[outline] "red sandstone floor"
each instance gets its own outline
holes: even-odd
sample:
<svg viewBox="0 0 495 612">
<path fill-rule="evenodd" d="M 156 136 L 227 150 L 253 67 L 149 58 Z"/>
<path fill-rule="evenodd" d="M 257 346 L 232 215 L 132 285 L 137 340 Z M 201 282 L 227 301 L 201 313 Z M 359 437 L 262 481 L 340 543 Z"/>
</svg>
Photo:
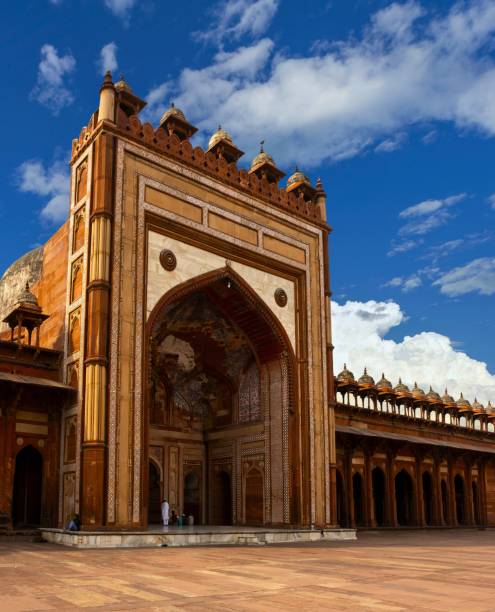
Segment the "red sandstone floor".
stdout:
<svg viewBox="0 0 495 612">
<path fill-rule="evenodd" d="M 417 532 L 361 533 L 358 541 L 349 543 L 231 548 L 172 548 L 117 550 L 74 550 L 47 544 L 0 543 L 0 612 L 46 610 L 243 610 L 353 610 L 393 611 L 408 610 L 462 610 L 468 612 L 495 610 L 495 531 L 461 531 Z"/>
</svg>

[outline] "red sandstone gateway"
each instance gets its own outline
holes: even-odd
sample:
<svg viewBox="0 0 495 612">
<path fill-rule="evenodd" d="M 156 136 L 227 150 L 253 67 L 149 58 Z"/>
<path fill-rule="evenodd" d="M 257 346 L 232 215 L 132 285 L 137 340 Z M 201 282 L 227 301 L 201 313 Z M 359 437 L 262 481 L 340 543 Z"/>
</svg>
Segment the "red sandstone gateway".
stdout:
<svg viewBox="0 0 495 612">
<path fill-rule="evenodd" d="M 138 118 L 145 104 L 122 79 L 115 84 L 107 73 L 100 92 L 99 107 L 72 146 L 69 219 L 45 245 L 24 256 L 6 272 L 0 283 L 0 308 L 4 324 L 0 344 L 0 518 L 3 528 L 37 526 L 63 528 L 75 513 L 81 514 L 83 532 L 139 533 L 160 521 L 160 500 L 167 498 L 172 512 L 192 518 L 198 534 L 208 534 L 207 525 L 231 526 L 244 538 L 272 541 L 294 534 L 294 539 L 354 536 L 338 527 L 495 525 L 494 417 L 491 407 L 407 387 L 401 381 L 394 387 L 384 376 L 376 383 L 366 371 L 358 381 L 347 368 L 333 379 L 326 198 L 320 181 L 314 187 L 299 169 L 279 188 L 283 173 L 262 146 L 248 171 L 236 167 L 242 153 L 220 126 L 205 151 L 189 142 L 196 129 L 175 105 L 165 112 L 157 129 Z"/>
</svg>

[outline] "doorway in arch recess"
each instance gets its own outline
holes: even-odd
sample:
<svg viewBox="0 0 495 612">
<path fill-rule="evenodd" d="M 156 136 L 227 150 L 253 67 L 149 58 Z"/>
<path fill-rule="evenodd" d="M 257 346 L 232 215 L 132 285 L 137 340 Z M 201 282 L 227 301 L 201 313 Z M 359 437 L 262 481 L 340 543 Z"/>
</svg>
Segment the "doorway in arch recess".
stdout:
<svg viewBox="0 0 495 612">
<path fill-rule="evenodd" d="M 245 516 L 246 524 L 251 525 L 263 525 L 263 475 L 258 469 L 252 468 L 247 474 L 245 482 Z"/>
<path fill-rule="evenodd" d="M 41 519 L 42 490 L 43 468 L 43 460 L 40 452 L 30 445 L 20 450 L 16 457 L 13 494 L 13 509 L 12 513 L 14 526 L 19 527 L 36 526 L 40 525 Z"/>
<path fill-rule="evenodd" d="M 149 496 L 148 501 L 148 524 L 159 524 L 162 522 L 161 509 L 161 491 L 160 474 L 158 469 L 152 461 L 149 461 Z"/>
<path fill-rule="evenodd" d="M 187 474 L 184 479 L 184 507 L 183 511 L 186 517 L 193 516 L 194 520 L 194 524 L 201 524 L 201 507 L 200 484 L 200 478 L 197 472 L 193 471 Z"/>
<path fill-rule="evenodd" d="M 221 470 L 214 475 L 212 509 L 212 523 L 216 525 L 232 525 L 232 500 L 231 479 L 230 474 L 223 470 Z"/>
</svg>

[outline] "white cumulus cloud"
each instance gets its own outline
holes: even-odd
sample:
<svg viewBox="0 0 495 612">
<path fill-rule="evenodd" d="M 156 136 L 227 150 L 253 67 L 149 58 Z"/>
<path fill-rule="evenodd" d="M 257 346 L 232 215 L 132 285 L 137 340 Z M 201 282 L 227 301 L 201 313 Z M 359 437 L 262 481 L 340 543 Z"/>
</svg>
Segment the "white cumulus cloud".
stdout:
<svg viewBox="0 0 495 612">
<path fill-rule="evenodd" d="M 44 204 L 40 214 L 41 218 L 51 223 L 59 223 L 64 221 L 68 215 L 69 205 L 69 174 L 68 165 L 61 162 L 56 162 L 47 168 L 40 160 L 30 160 L 23 163 L 17 170 L 18 180 L 18 187 L 20 191 L 34 194 L 40 197 L 49 197 L 48 201 Z"/>
<path fill-rule="evenodd" d="M 489 372 L 485 363 L 481 362 L 454 348 L 454 342 L 446 336 L 429 330 L 412 336 L 406 336 L 399 342 L 385 338 L 389 331 L 403 322 L 405 317 L 398 303 L 371 301 L 365 302 L 349 301 L 341 305 L 336 302 L 332 303 L 334 358 L 336 374 L 342 369 L 344 362 L 352 371 L 357 379 L 362 373 L 365 366 L 376 381 L 383 371 L 395 386 L 400 376 L 406 384 L 411 386 L 416 381 L 426 392 L 431 384 L 434 389 L 442 393 L 445 387 L 457 399 L 462 391 L 471 402 L 475 397 L 484 403 L 495 400 L 495 376 Z"/>
<path fill-rule="evenodd" d="M 118 67 L 117 56 L 117 50 L 118 48 L 115 42 L 110 42 L 102 47 L 98 64 L 101 74 L 104 74 L 108 71 L 112 72 L 116 71 Z"/>
<path fill-rule="evenodd" d="M 71 105 L 74 99 L 73 95 L 66 85 L 65 80 L 74 70 L 77 62 L 70 52 L 64 55 L 60 55 L 55 47 L 50 44 L 44 44 L 41 48 L 41 59 L 38 68 L 37 83 L 31 93 L 32 97 L 52 111 L 56 116 L 64 106 Z"/>
<path fill-rule="evenodd" d="M 205 132 L 213 130 L 219 122 L 234 135 L 237 143 L 250 155 L 254 153 L 261 138 L 266 137 L 267 148 L 281 166 L 304 161 L 305 168 L 329 159 L 336 160 L 352 156 L 408 130 L 411 125 L 423 122 L 430 130 L 433 122 L 452 122 L 462 129 L 473 128 L 489 136 L 495 135 L 495 60 L 489 51 L 495 40 L 495 3 L 491 0 L 470 0 L 428 13 L 419 2 L 395 3 L 375 14 L 361 34 L 342 41 L 334 40 L 305 56 L 290 57 L 286 51 L 276 53 L 273 42 L 266 40 L 262 61 L 250 75 L 243 66 L 224 72 L 224 59 L 216 55 L 210 65 L 198 70 L 186 69 L 169 84 L 174 98 L 180 100 L 188 116 Z M 244 46 L 239 53 L 247 52 Z"/>
<path fill-rule="evenodd" d="M 144 116 L 153 119 L 158 119 L 169 104 L 168 98 L 175 90 L 175 103 L 182 108 L 190 109 L 187 114 L 189 120 L 194 121 L 205 113 L 212 115 L 215 111 L 215 106 L 219 100 L 226 101 L 244 83 L 252 82 L 264 66 L 273 49 L 273 42 L 268 39 L 263 39 L 250 46 L 240 47 L 233 52 L 221 51 L 217 53 L 213 64 L 201 70 L 184 69 L 175 85 L 170 80 L 160 84 L 151 90 L 146 97 L 148 104 Z M 208 95 L 204 94 L 208 89 Z"/>
<path fill-rule="evenodd" d="M 495 294 L 495 257 L 481 257 L 473 260 L 465 265 L 457 267 L 441 275 L 432 285 L 439 286 L 441 293 L 453 297 L 473 292 L 483 295 L 491 295 Z"/>
</svg>

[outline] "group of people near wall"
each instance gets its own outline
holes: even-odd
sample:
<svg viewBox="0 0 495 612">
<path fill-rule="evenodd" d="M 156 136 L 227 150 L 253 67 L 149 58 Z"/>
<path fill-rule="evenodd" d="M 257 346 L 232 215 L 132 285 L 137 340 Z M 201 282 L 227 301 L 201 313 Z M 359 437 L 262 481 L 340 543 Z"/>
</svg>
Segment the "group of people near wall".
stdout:
<svg viewBox="0 0 495 612">
<path fill-rule="evenodd" d="M 179 526 L 179 527 L 187 525 L 190 526 L 194 525 L 194 517 L 191 515 L 187 516 L 183 513 L 179 515 L 174 510 L 170 511 L 170 506 L 166 498 L 162 500 L 161 506 L 162 520 L 164 526 Z"/>
</svg>

